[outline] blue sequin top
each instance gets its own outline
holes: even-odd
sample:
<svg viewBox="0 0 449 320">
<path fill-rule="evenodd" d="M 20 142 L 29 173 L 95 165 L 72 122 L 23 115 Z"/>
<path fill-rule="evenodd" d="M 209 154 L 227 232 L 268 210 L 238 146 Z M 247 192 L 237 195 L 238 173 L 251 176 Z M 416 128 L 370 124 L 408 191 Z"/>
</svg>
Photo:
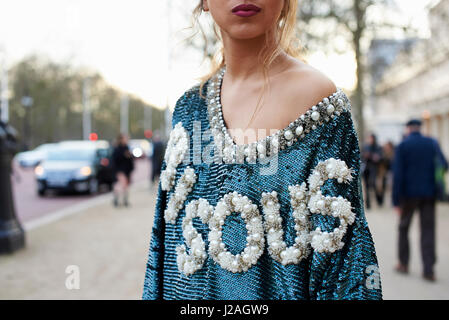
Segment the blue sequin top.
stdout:
<svg viewBox="0 0 449 320">
<path fill-rule="evenodd" d="M 222 71 L 206 82 L 201 95 L 199 85 L 188 91 L 178 100 L 173 115 L 173 130 L 167 147 L 159 186 L 142 299 L 209 299 L 251 300 L 382 299 L 378 265 L 373 242 L 364 213 L 360 174 L 360 157 L 358 140 L 351 116 L 349 100 L 341 90 L 318 103 L 285 128 L 264 139 L 250 145 L 236 145 L 228 134 L 222 118 L 220 99 Z"/>
</svg>

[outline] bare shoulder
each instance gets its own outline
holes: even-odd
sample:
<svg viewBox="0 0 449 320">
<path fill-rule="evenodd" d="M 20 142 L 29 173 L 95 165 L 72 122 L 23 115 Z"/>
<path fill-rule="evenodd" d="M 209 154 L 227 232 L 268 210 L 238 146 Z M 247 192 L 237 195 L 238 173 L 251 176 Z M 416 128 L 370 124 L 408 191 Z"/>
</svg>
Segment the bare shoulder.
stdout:
<svg viewBox="0 0 449 320">
<path fill-rule="evenodd" d="M 309 65 L 299 61 L 296 65 L 291 68 L 285 73 L 286 80 L 286 89 L 289 90 L 296 101 L 301 101 L 309 105 L 309 107 L 321 101 L 322 99 L 331 95 L 337 91 L 336 85 L 328 77 L 318 70 Z"/>
<path fill-rule="evenodd" d="M 283 100 L 285 108 L 284 112 L 290 113 L 286 117 L 293 119 L 321 101 L 325 98 L 330 96 L 337 91 L 336 85 L 326 75 L 309 65 L 302 62 L 298 62 L 283 74 L 281 79 L 279 79 L 279 83 L 282 83 Z"/>
</svg>

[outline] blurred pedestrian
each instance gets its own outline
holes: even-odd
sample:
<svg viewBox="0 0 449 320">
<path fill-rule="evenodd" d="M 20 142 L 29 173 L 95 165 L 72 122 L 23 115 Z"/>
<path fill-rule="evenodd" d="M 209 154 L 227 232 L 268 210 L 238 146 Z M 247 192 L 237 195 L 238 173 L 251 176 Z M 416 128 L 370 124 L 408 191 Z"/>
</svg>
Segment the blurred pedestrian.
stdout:
<svg viewBox="0 0 449 320">
<path fill-rule="evenodd" d="M 408 273 L 408 267 L 410 251 L 409 247 L 408 232 L 415 209 L 419 209 L 421 234 L 421 251 L 423 263 L 423 278 L 430 281 L 435 281 L 434 266 L 436 261 L 435 244 L 435 213 L 436 187 L 435 171 L 436 167 L 436 159 L 440 158 L 447 169 L 447 162 L 442 153 L 436 140 L 421 135 L 421 120 L 414 119 L 409 121 L 406 125 L 407 137 L 396 147 L 393 168 L 393 204 L 400 217 L 398 246 L 399 260 L 396 270 L 401 273 Z"/>
<path fill-rule="evenodd" d="M 383 206 L 386 192 L 389 187 L 391 178 L 392 164 L 394 157 L 394 147 L 393 142 L 389 141 L 382 146 L 382 156 L 379 162 L 378 167 L 375 186 L 377 191 L 378 203 L 381 206 Z"/>
<path fill-rule="evenodd" d="M 120 199 L 122 197 L 124 206 L 129 206 L 128 196 L 129 198 L 128 190 L 130 182 L 130 177 L 131 173 L 134 169 L 134 160 L 130 150 L 128 146 L 128 137 L 124 134 L 119 134 L 116 141 L 112 156 L 113 166 L 115 173 L 116 178 L 116 182 L 114 186 L 114 195 L 113 202 L 116 207 L 120 205 Z"/>
<path fill-rule="evenodd" d="M 379 165 L 382 159 L 382 149 L 377 142 L 377 137 L 373 134 L 369 134 L 367 143 L 364 146 L 362 150 L 363 172 L 363 177 L 365 184 L 365 200 L 367 209 L 370 209 L 371 205 L 371 193 L 374 192 L 375 198 L 378 204 L 381 205 L 381 196 L 379 191 L 376 187 L 376 178 L 378 173 Z"/>
<path fill-rule="evenodd" d="M 152 144 L 153 142 L 153 151 L 150 157 L 151 164 L 152 168 L 151 175 L 151 186 L 153 186 L 155 182 L 156 179 L 160 176 L 163 159 L 164 157 L 165 145 L 162 140 L 160 132 L 157 130 L 154 132 Z"/>
</svg>

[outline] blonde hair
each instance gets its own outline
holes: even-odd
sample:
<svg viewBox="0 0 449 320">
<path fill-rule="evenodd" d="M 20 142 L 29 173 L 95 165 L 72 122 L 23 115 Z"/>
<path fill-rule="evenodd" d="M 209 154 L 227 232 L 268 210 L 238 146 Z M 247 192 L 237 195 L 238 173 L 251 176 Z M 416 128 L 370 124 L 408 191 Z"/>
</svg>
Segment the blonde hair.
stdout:
<svg viewBox="0 0 449 320">
<path fill-rule="evenodd" d="M 298 0 L 285 0 L 284 7 L 278 20 L 276 26 L 274 37 L 267 36 L 265 45 L 260 53 L 259 58 L 263 66 L 263 72 L 265 80 L 261 95 L 258 100 L 255 110 L 249 121 L 248 126 L 252 121 L 259 107 L 263 105 L 263 99 L 267 86 L 269 87 L 268 71 L 270 66 L 281 53 L 284 52 L 289 55 L 296 58 L 300 57 L 300 47 L 298 39 L 296 36 L 296 23 Z M 206 82 L 225 65 L 224 50 L 220 30 L 215 22 L 213 28 L 216 37 L 222 46 L 214 55 L 211 60 L 211 69 L 209 73 L 200 78 L 200 94 L 202 97 L 203 88 Z M 206 34 L 201 26 L 198 22 L 203 10 L 203 0 L 200 0 L 200 2 L 193 12 L 192 19 L 192 27 L 198 26 L 199 30 L 202 35 L 205 42 L 204 53 L 204 57 L 207 57 L 208 44 Z M 275 43 L 269 43 L 273 38 Z"/>
</svg>

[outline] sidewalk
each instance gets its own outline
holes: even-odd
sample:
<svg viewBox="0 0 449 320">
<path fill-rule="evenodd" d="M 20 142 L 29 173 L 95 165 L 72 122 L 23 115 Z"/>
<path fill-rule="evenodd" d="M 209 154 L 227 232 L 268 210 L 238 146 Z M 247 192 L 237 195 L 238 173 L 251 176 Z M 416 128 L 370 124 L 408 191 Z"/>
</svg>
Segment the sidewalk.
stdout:
<svg viewBox="0 0 449 320">
<path fill-rule="evenodd" d="M 32 229 L 26 233 L 26 248 L 11 255 L 0 256 L 0 299 L 140 299 L 142 291 L 155 202 L 155 191 L 151 194 L 146 183 L 140 183 L 134 187 L 130 193 L 131 208 L 112 208 L 112 195 L 105 195 L 101 203 L 94 203 L 92 207 L 50 223 Z M 69 265 L 79 266 L 80 274 L 80 290 L 68 290 L 65 285 L 66 279 L 69 275 L 64 272 Z"/>
<path fill-rule="evenodd" d="M 79 212 L 61 216 L 59 220 L 47 222 L 30 229 L 27 233 L 27 248 L 12 255 L 0 256 L 0 299 L 140 299 L 141 296 L 155 201 L 155 190 L 151 194 L 146 184 L 141 183 L 133 188 L 131 195 L 132 208 L 113 208 L 111 195 L 104 196 L 103 201 L 97 200 Z M 438 206 L 437 231 L 437 246 L 438 262 L 436 267 L 437 283 L 426 283 L 421 277 L 421 261 L 419 247 L 419 223 L 418 214 L 414 218 L 410 235 L 412 252 L 411 273 L 407 276 L 397 274 L 392 270 L 396 262 L 397 232 L 397 216 L 390 210 L 374 210 L 365 212 L 376 244 L 385 299 L 449 299 L 449 211 L 449 205 Z M 66 290 L 65 282 L 68 275 L 65 271 L 68 265 L 77 265 L 80 270 L 80 290 Z"/>
<path fill-rule="evenodd" d="M 370 229 L 373 235 L 379 263 L 384 299 L 398 299 L 402 300 L 407 299 L 449 299 L 449 205 L 437 205 L 437 217 L 436 221 L 437 227 L 436 236 L 437 250 L 437 263 L 435 267 L 435 271 L 437 279 L 436 283 L 430 283 L 422 279 L 422 268 L 420 246 L 419 216 L 417 211 L 413 217 L 409 237 L 411 252 L 410 271 L 409 275 L 402 275 L 392 271 L 397 262 L 397 239 L 398 215 L 391 209 L 375 209 L 370 211 L 366 211 L 366 215 Z"/>
</svg>

